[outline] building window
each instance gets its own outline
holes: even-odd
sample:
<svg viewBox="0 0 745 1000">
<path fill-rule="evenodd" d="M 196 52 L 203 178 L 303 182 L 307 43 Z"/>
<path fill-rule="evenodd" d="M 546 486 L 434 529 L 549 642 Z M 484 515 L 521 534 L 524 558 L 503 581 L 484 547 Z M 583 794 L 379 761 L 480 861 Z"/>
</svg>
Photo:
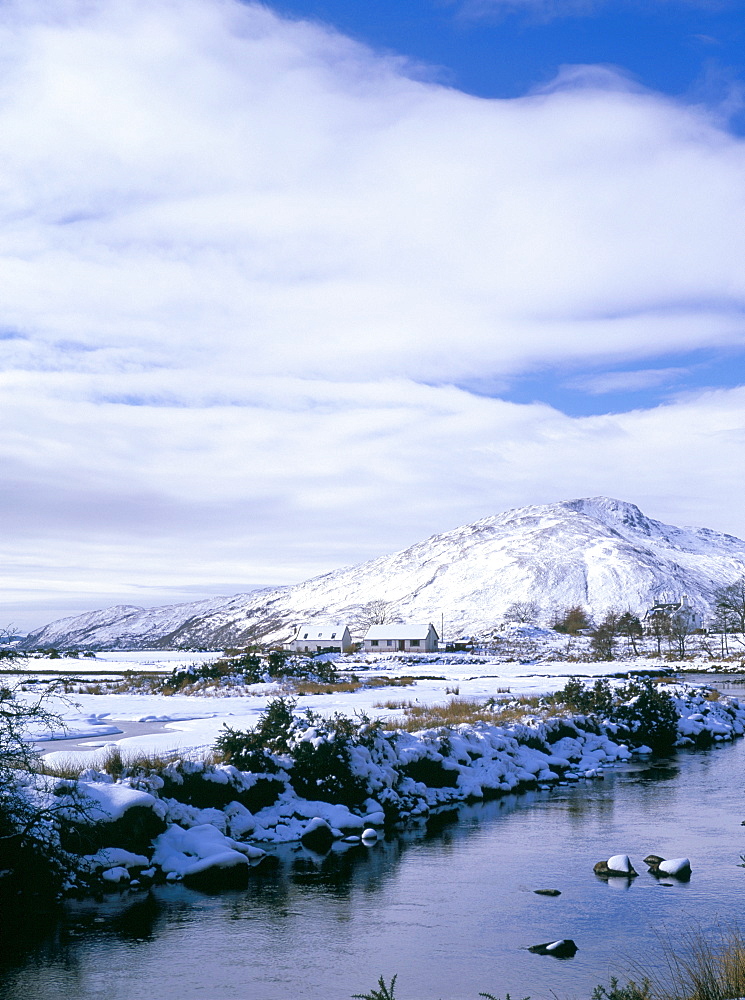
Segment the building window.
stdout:
<svg viewBox="0 0 745 1000">
<path fill-rule="evenodd" d="M 411 640 L 410 642 L 410 646 L 413 647 L 419 647 L 420 644 L 420 640 Z"/>
<path fill-rule="evenodd" d="M 374 639 L 372 640 L 371 641 L 371 646 L 377 646 L 379 645 L 379 641 L 375 639 Z"/>
<path fill-rule="evenodd" d="M 389 647 L 393 645 L 393 640 L 389 640 L 391 639 L 387 640 L 386 641 L 386 645 Z"/>
</svg>

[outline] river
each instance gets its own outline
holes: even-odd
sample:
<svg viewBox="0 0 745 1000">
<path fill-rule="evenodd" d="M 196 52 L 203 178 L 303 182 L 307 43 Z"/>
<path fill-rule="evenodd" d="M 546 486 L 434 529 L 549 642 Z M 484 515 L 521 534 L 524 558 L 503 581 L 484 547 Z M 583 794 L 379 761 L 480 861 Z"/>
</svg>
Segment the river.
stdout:
<svg viewBox="0 0 745 1000">
<path fill-rule="evenodd" d="M 263 861 L 253 872 L 248 889 L 210 896 L 175 885 L 113 893 L 102 900 L 68 901 L 62 917 L 32 944 L 5 941 L 0 959 L 0 998 L 7 1000 L 336 1000 L 373 988 L 379 976 L 398 974 L 397 997 L 403 1000 L 476 1000 L 480 991 L 544 1000 L 554 995 L 589 1000 L 593 987 L 613 974 L 624 978 L 635 959 L 652 969 L 660 966 L 660 933 L 675 939 L 695 925 L 705 931 L 739 917 L 745 885 L 745 869 L 737 866 L 745 849 L 745 739 L 736 743 L 609 771 L 605 780 L 521 795 L 460 809 L 456 822 L 440 821 L 377 844 L 319 858 L 292 846 L 282 849 L 274 866 Z M 691 859 L 693 874 L 688 883 L 664 885 L 647 873 L 641 859 L 649 853 Z M 617 853 L 629 853 L 641 875 L 631 882 L 606 882 L 593 875 L 593 863 Z M 573 959 L 560 960 L 527 952 L 527 946 L 564 937 L 574 938 L 579 950 Z M 560 889 L 555 899 L 534 894 L 539 887 Z"/>
</svg>

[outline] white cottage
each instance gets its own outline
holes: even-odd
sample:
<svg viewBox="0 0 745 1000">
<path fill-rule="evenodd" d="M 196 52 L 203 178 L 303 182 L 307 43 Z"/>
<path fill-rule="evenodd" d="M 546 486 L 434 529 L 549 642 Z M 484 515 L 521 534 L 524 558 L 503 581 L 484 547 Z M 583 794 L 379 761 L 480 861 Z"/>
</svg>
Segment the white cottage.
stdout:
<svg viewBox="0 0 745 1000">
<path fill-rule="evenodd" d="M 395 624 L 374 625 L 369 628 L 364 638 L 364 651 L 369 652 L 389 652 L 400 651 L 423 652 L 434 652 L 438 650 L 439 637 L 432 623 L 403 625 Z"/>
<path fill-rule="evenodd" d="M 312 622 L 301 626 L 293 639 L 285 645 L 291 651 L 307 653 L 328 652 L 351 652 L 353 644 L 349 628 L 345 623 L 327 624 L 320 624 Z"/>
<path fill-rule="evenodd" d="M 669 620 L 680 614 L 684 615 L 690 628 L 695 630 L 703 628 L 703 615 L 691 605 L 685 593 L 678 599 L 665 593 L 658 598 L 652 608 L 648 609 L 643 617 L 643 624 L 647 627 L 651 627 L 655 620 L 665 619 Z"/>
</svg>

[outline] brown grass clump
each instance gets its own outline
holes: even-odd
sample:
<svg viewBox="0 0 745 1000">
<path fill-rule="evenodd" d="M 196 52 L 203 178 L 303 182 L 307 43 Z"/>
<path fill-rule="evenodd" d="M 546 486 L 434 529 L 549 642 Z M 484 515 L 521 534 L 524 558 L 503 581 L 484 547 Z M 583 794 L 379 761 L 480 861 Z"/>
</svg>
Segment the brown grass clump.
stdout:
<svg viewBox="0 0 745 1000">
<path fill-rule="evenodd" d="M 699 928 L 680 935 L 674 943 L 669 937 L 660 939 L 660 947 L 664 964 L 663 973 L 651 973 L 639 962 L 632 971 L 640 978 L 615 991 L 596 991 L 599 1000 L 653 1000 L 727 1000 L 745 996 L 745 939 L 737 926 L 721 926 L 714 931 L 705 933 Z"/>
<path fill-rule="evenodd" d="M 326 682 L 301 680 L 291 681 L 289 685 L 294 693 L 300 696 L 317 694 L 350 693 L 364 688 L 401 687 L 413 685 L 417 678 L 408 676 L 400 677 L 377 677 L 361 680 L 357 677 L 346 681 Z"/>
<path fill-rule="evenodd" d="M 408 700 L 392 700 L 376 703 L 374 707 L 392 710 L 403 710 L 407 717 L 402 721 L 396 721 L 397 727 L 411 732 L 426 728 L 452 727 L 463 724 L 471 724 L 482 722 L 492 725 L 507 725 L 522 720 L 526 714 L 534 714 L 540 707 L 539 698 L 525 698 L 515 699 L 506 704 L 490 699 L 485 702 L 474 698 L 454 697 L 449 701 L 441 704 L 426 705 Z"/>
<path fill-rule="evenodd" d="M 103 759 L 92 753 L 90 762 L 77 757 L 63 758 L 52 764 L 41 758 L 38 769 L 40 773 L 51 777 L 77 780 L 82 772 L 93 766 L 98 770 L 109 774 L 116 779 L 125 774 L 155 772 L 161 772 L 180 757 L 179 751 L 145 753 L 144 751 L 131 750 L 123 753 L 117 746 L 109 747 Z"/>
<path fill-rule="evenodd" d="M 346 693 L 351 693 L 360 689 L 363 686 L 361 681 L 332 682 L 302 681 L 297 681 L 289 685 L 292 691 L 299 696 L 321 694 Z"/>
</svg>

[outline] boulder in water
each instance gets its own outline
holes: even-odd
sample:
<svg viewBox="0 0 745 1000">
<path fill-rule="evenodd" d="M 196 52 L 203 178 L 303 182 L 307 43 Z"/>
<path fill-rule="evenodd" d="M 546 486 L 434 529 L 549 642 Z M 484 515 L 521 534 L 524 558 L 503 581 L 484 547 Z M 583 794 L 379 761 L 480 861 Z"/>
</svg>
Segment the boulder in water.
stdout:
<svg viewBox="0 0 745 1000">
<path fill-rule="evenodd" d="M 595 864 L 593 869 L 596 874 L 601 877 L 620 876 L 628 878 L 636 877 L 638 874 L 634 869 L 628 855 L 616 855 L 611 857 L 606 861 L 601 861 Z"/>
<path fill-rule="evenodd" d="M 561 939 L 556 941 L 535 945 L 528 948 L 531 953 L 545 955 L 551 955 L 557 958 L 569 958 L 574 956 L 578 949 L 574 941 L 570 939 Z"/>
</svg>

